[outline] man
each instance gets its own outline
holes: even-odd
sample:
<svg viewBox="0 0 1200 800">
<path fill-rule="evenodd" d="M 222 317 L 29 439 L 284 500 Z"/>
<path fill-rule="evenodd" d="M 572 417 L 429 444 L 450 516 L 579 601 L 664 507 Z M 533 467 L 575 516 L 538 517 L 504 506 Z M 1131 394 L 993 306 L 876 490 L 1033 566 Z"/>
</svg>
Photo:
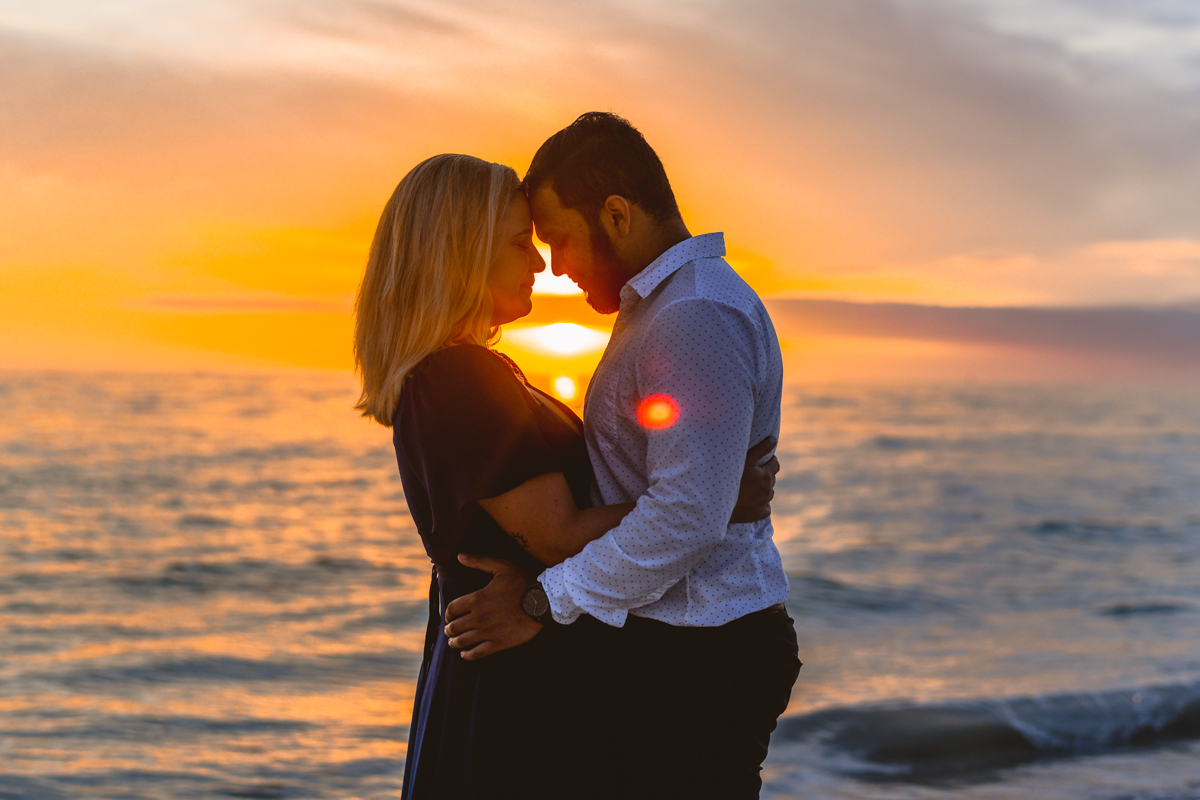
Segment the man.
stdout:
<svg viewBox="0 0 1200 800">
<path fill-rule="evenodd" d="M 490 641 L 486 653 L 519 643 L 496 618 L 516 616 L 519 600 L 525 613 L 547 623 L 570 624 L 586 613 L 617 629 L 622 677 L 617 693 L 632 762 L 621 765 L 638 779 L 622 796 L 748 798 L 759 796 L 759 772 L 777 716 L 784 710 L 800 666 L 794 629 L 782 605 L 789 589 L 769 521 L 729 524 L 748 446 L 779 432 L 782 364 L 777 338 L 762 302 L 725 262 L 722 234 L 692 237 L 683 221 L 661 161 L 635 128 L 615 115 L 589 112 L 549 139 L 536 153 L 525 181 L 538 237 L 551 247 L 553 273 L 567 275 L 586 292 L 588 302 L 601 313 L 618 312 L 613 335 L 586 394 L 585 437 L 596 476 L 595 501 L 608 505 L 637 501 L 622 522 L 576 556 L 548 569 L 517 598 L 511 582 L 456 600 L 447 610 L 447 636 Z"/>
</svg>

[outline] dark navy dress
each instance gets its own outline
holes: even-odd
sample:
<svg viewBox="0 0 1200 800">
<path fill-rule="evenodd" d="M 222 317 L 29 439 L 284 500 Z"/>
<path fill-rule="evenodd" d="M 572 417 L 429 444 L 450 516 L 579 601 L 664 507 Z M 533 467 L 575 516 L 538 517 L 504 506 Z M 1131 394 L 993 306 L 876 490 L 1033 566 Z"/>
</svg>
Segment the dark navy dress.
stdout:
<svg viewBox="0 0 1200 800">
<path fill-rule="evenodd" d="M 447 602 L 486 586 L 491 576 L 458 563 L 459 552 L 511 560 L 533 577 L 544 567 L 516 544 L 476 502 L 502 494 L 543 473 L 562 471 L 579 507 L 588 507 L 592 474 L 579 420 L 565 406 L 528 386 L 510 361 L 481 346 L 460 345 L 432 353 L 409 374 L 394 416 L 394 441 L 407 504 L 434 566 L 426 647 L 415 696 L 402 796 L 408 800 L 445 800 L 516 797 L 527 800 L 580 795 L 580 788 L 599 785 L 604 731 L 591 700 L 603 672 L 605 626 L 586 615 L 573 625 L 547 627 L 530 642 L 471 663 L 448 646 L 442 623 Z"/>
</svg>

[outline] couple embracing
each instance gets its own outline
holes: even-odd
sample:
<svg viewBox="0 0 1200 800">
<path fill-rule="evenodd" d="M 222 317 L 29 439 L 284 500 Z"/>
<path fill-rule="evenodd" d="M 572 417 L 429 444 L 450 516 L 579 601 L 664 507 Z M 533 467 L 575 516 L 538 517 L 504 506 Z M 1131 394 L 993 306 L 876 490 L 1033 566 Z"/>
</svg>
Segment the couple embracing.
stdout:
<svg viewBox="0 0 1200 800">
<path fill-rule="evenodd" d="M 779 432 L 782 364 L 778 342 L 763 303 L 725 262 L 722 234 L 691 235 L 685 226 L 660 159 L 637 130 L 615 115 L 589 112 L 542 144 L 523 181 L 508 167 L 457 154 L 432 157 L 406 174 L 383 211 L 358 297 L 355 349 L 364 413 L 391 427 L 406 500 L 434 568 L 424 657 L 416 689 L 404 780 L 404 797 L 414 800 L 485 798 L 754 798 L 769 739 L 800 669 L 795 632 L 783 604 L 789 588 L 772 535 L 769 502 L 778 462 L 769 456 Z M 500 326 L 530 313 L 533 278 L 546 267 L 533 242 L 534 231 L 550 247 L 553 272 L 574 279 L 597 311 L 618 313 L 613 335 L 586 393 L 586 421 L 527 382 L 518 365 L 487 347 Z"/>
</svg>

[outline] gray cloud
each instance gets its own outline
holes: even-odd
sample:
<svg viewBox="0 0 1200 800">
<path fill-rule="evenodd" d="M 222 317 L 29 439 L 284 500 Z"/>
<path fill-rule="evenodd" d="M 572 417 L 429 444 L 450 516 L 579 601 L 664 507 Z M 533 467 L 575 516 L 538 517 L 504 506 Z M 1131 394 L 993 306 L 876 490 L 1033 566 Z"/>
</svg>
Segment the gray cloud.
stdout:
<svg viewBox="0 0 1200 800">
<path fill-rule="evenodd" d="M 1033 354 L 1060 353 L 1117 366 L 1122 370 L 1149 374 L 1200 377 L 1200 305 L 1161 308 L 1115 307 L 1066 309 L 1044 308 L 952 308 L 906 304 L 864 304 L 833 301 L 768 299 L 767 303 L 780 336 L 842 336 L 913 340 L 1023 349 Z"/>
<path fill-rule="evenodd" d="M 870 236 L 877 225 L 909 232 L 910 246 L 896 249 L 898 256 L 931 257 L 928 247 L 979 250 L 1051 249 L 1096 239 L 1197 236 L 1200 224 L 1193 209 L 1200 206 L 1200 92 L 1161 85 L 1103 59 L 1084 57 L 1053 38 L 1036 38 L 1002 32 L 961 10 L 931 4 L 902 6 L 886 0 L 831 0 L 797 3 L 781 1 L 731 5 L 714 30 L 736 30 L 743 49 L 724 61 L 744 63 L 742 85 L 755 94 L 771 147 L 792 180 L 803 187 L 806 175 L 825 173 L 825 191 L 864 223 L 850 235 Z"/>
</svg>

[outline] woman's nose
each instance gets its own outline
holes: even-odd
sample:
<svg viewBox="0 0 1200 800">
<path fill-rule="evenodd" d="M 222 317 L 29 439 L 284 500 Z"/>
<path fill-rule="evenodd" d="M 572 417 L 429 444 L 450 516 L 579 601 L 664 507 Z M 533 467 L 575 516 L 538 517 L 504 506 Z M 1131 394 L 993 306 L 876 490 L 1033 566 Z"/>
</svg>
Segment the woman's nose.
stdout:
<svg viewBox="0 0 1200 800">
<path fill-rule="evenodd" d="M 539 249 L 535 247 L 534 249 L 532 263 L 532 271 L 535 273 L 539 273 L 545 270 L 547 264 Z"/>
</svg>

